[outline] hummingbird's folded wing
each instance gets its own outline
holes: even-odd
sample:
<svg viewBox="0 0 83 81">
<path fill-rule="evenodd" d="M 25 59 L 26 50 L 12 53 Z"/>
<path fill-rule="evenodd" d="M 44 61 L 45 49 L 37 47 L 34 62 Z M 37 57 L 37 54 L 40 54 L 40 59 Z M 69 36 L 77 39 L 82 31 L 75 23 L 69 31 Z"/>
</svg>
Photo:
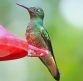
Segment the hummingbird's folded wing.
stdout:
<svg viewBox="0 0 83 81">
<path fill-rule="evenodd" d="M 41 27 L 40 31 L 41 35 L 45 42 L 48 48 L 48 49 L 51 53 L 54 59 L 55 60 L 52 47 L 51 41 L 49 35 L 47 31 L 44 27 Z"/>
</svg>

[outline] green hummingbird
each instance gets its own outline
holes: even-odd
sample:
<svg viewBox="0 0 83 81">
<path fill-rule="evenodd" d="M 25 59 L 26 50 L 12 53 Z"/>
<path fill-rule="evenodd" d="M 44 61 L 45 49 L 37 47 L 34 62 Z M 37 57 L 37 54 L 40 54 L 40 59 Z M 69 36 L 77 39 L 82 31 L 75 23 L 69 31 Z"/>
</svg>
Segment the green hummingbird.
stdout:
<svg viewBox="0 0 83 81">
<path fill-rule="evenodd" d="M 17 5 L 18 5 L 28 10 L 28 11 L 30 15 L 30 22 L 28 24 L 26 31 L 26 39 L 28 43 L 41 49 L 43 49 L 47 51 L 48 55 L 44 57 L 39 57 L 39 58 L 48 69 L 49 70 L 51 74 L 54 78 L 55 79 L 58 81 L 60 80 L 60 74 L 55 60 L 53 52 L 52 47 L 51 41 L 48 33 L 46 29 L 44 28 L 43 24 L 44 14 L 44 10 L 43 12 L 42 8 L 38 7 L 27 7 L 17 3 Z"/>
</svg>

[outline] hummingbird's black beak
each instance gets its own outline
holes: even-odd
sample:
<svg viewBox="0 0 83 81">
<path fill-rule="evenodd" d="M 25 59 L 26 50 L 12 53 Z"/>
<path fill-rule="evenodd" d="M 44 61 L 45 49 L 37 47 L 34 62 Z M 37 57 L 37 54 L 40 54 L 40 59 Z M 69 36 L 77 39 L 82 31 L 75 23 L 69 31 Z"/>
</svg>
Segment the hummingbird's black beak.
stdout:
<svg viewBox="0 0 83 81">
<path fill-rule="evenodd" d="M 30 11 L 29 8 L 25 6 L 18 3 L 15 3 L 18 5 L 28 10 L 29 11 Z"/>
</svg>

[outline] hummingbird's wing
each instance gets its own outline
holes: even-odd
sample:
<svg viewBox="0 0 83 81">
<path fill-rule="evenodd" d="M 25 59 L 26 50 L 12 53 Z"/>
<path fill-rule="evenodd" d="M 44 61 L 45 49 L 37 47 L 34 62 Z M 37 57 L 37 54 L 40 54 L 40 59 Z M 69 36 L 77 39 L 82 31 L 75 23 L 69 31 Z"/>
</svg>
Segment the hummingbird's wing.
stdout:
<svg viewBox="0 0 83 81">
<path fill-rule="evenodd" d="M 55 60 L 52 47 L 51 41 L 49 35 L 47 31 L 44 27 L 41 27 L 40 31 L 41 35 L 45 42 L 48 48 L 48 49 L 51 53 L 54 59 Z"/>
<path fill-rule="evenodd" d="M 52 47 L 51 41 L 49 35 L 47 31 L 44 27 L 41 27 L 40 31 L 41 35 L 45 42 L 48 48 L 48 49 L 51 53 L 50 52 L 51 56 L 50 57 L 48 53 L 47 57 L 40 57 L 40 59 L 45 65 L 48 69 L 54 78 L 58 81 L 59 81 L 60 77 L 60 74 L 55 60 L 53 52 Z"/>
</svg>

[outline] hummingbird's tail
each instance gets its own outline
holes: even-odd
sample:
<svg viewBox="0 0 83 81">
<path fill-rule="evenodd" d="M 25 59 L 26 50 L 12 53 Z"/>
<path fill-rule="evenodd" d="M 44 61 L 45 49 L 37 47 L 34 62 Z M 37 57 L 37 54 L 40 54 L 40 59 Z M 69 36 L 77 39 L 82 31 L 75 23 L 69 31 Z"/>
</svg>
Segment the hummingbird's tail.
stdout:
<svg viewBox="0 0 83 81">
<path fill-rule="evenodd" d="M 51 74 L 54 78 L 55 79 L 58 81 L 60 80 L 60 73 L 57 67 L 57 65 L 54 59 L 51 54 L 48 54 L 48 55 L 44 57 L 40 57 L 40 59 L 48 69 L 49 70 Z"/>
<path fill-rule="evenodd" d="M 52 56 L 50 59 L 51 63 L 48 65 L 47 66 L 47 67 L 51 74 L 54 78 L 55 80 L 59 81 L 60 79 L 60 75 L 57 65 L 54 60 Z"/>
</svg>

